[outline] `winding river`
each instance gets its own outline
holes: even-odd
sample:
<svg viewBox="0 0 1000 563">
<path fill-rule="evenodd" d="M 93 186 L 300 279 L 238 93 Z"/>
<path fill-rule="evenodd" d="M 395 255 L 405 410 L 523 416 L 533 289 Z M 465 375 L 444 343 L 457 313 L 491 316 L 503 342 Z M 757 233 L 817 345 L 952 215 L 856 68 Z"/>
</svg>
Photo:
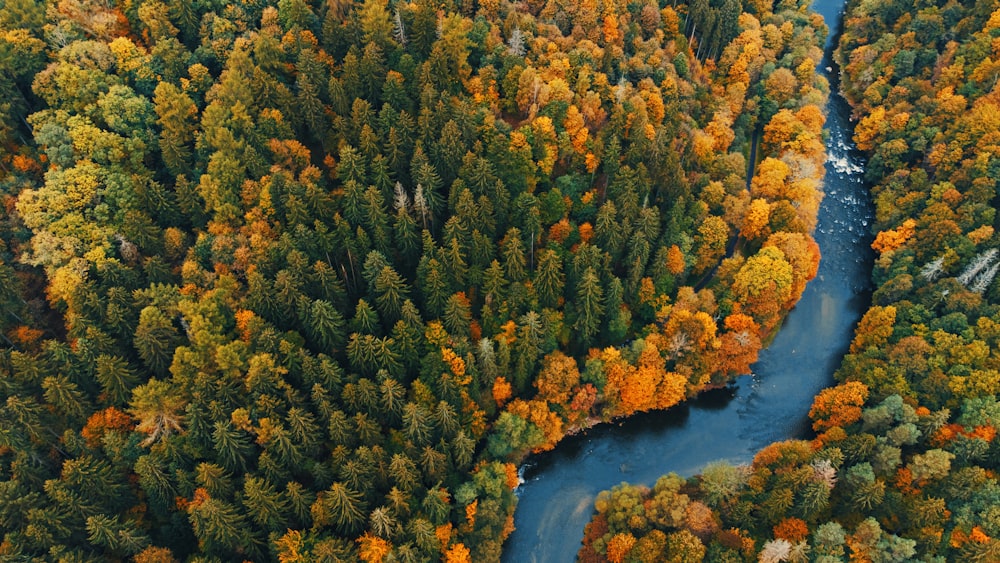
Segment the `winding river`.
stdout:
<svg viewBox="0 0 1000 563">
<path fill-rule="evenodd" d="M 622 482 L 651 485 L 661 475 L 670 471 L 688 476 L 696 473 L 710 461 L 750 462 L 755 451 L 774 441 L 803 437 L 809 434 L 808 410 L 815 394 L 832 383 L 832 375 L 851 341 L 853 328 L 869 303 L 871 262 L 869 227 L 873 213 L 862 175 L 862 160 L 851 144 L 850 110 L 840 95 L 832 94 L 827 107 L 828 155 L 824 185 L 825 197 L 821 206 L 815 236 L 823 255 L 818 273 L 768 349 L 762 351 L 751 376 L 741 378 L 729 388 L 707 392 L 695 400 L 665 412 L 638 415 L 618 424 L 603 425 L 564 440 L 554 451 L 532 457 L 523 469 L 525 483 L 518 489 L 519 503 L 515 516 L 516 531 L 505 542 L 504 563 L 553 563 L 574 561 L 597 494 Z M 822 14 L 832 29 L 821 68 L 832 68 L 831 49 L 839 27 L 844 0 L 815 0 L 813 8 Z M 836 75 L 827 69 L 832 91 L 837 89 Z"/>
</svg>

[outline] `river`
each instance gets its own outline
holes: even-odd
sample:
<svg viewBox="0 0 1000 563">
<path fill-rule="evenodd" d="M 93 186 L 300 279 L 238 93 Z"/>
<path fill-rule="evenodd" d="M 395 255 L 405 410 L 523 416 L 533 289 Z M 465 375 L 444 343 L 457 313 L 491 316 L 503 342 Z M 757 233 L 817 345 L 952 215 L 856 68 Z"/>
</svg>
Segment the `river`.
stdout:
<svg viewBox="0 0 1000 563">
<path fill-rule="evenodd" d="M 554 451 L 531 457 L 522 469 L 525 481 L 519 488 L 514 531 L 504 545 L 504 563 L 553 563 L 574 561 L 597 494 L 622 482 L 651 485 L 663 473 L 674 472 L 690 477 L 711 461 L 749 462 L 756 451 L 771 442 L 807 436 L 810 430 L 807 413 L 815 395 L 833 382 L 832 375 L 849 345 L 854 326 L 870 302 L 871 253 L 869 227 L 874 213 L 862 178 L 863 160 L 851 145 L 850 109 L 840 96 L 832 93 L 827 107 L 828 151 L 824 191 L 815 237 L 823 253 L 818 273 L 768 349 L 762 351 L 751 376 L 741 377 L 729 388 L 707 392 L 695 400 L 665 412 L 640 414 L 619 424 L 605 424 L 562 441 Z M 833 92 L 837 87 L 836 77 L 824 69 L 832 67 L 831 45 L 839 27 L 844 0 L 816 0 L 812 8 L 823 15 L 831 28 L 821 69 L 828 74 Z"/>
</svg>

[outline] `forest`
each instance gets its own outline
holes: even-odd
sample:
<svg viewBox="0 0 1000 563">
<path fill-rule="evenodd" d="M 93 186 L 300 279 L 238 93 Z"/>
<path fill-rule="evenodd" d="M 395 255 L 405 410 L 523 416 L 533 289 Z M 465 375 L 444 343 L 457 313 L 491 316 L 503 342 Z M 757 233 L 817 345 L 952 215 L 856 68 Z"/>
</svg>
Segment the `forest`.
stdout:
<svg viewBox="0 0 1000 563">
<path fill-rule="evenodd" d="M 997 1 L 850 1 L 836 56 L 842 72 L 841 88 L 856 117 L 855 142 L 868 156 L 866 175 L 876 207 L 874 294 L 836 377 L 839 384 L 818 394 L 811 408 L 814 439 L 775 443 L 758 452 L 750 465 L 712 464 L 691 480 L 666 474 L 651 488 L 624 484 L 600 495 L 579 556 L 580 561 L 747 561 L 780 562 L 1000 561 L 1000 442 L 995 438 L 1000 421 L 1000 294 L 993 280 L 1000 269 L 996 239 L 1000 148 L 1000 5 Z"/>
<path fill-rule="evenodd" d="M 138 563 L 240 561 L 497 561 L 513 523 L 517 462 L 592 424 L 674 405 L 746 371 L 816 272 L 820 252 L 813 238 L 823 170 L 822 109 L 830 86 L 815 72 L 827 26 L 802 0 L 584 1 L 258 0 L 6 0 L 0 13 L 0 462 L 0 559 L 12 561 L 134 561 Z M 982 230 L 941 262 L 948 273 L 993 234 Z M 908 268 L 902 242 L 885 261 L 884 272 Z M 942 207 L 957 219 L 971 176 Z M 992 222 L 988 203 L 968 196 L 975 222 Z M 953 48 L 955 62 L 990 52 L 986 31 L 985 48 Z M 957 293 L 943 307 L 987 307 Z M 985 380 L 967 372 L 963 398 Z"/>
</svg>

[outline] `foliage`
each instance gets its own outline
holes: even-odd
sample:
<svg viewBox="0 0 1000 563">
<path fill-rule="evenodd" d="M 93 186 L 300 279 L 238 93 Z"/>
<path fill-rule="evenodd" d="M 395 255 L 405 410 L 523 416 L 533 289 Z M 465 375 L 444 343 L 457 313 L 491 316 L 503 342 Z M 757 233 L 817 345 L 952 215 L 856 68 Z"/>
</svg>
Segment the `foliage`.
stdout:
<svg viewBox="0 0 1000 563">
<path fill-rule="evenodd" d="M 819 254 L 810 236 L 820 195 L 822 104 L 828 85 L 814 73 L 824 28 L 793 3 L 681 2 L 661 9 L 657 3 L 331 2 L 304 0 L 236 4 L 150 0 L 127 2 L 11 0 L 0 13 L 0 261 L 0 493 L 1 551 L 6 558 L 33 560 L 495 561 L 512 526 L 514 461 L 596 421 L 668 407 L 744 372 L 814 273 Z M 620 553 L 704 555 L 708 538 L 720 531 L 707 502 L 659 516 L 684 519 L 686 530 L 617 543 Z M 720 484 L 718 503 L 734 494 Z"/>
<path fill-rule="evenodd" d="M 997 180 L 1000 176 L 997 119 L 1000 115 L 996 67 L 1000 9 L 998 2 L 850 2 L 837 57 L 843 70 L 841 88 L 854 110 L 856 145 L 870 156 L 866 170 L 876 206 L 874 296 L 836 376 L 839 384 L 818 394 L 809 415 L 818 434 L 812 441 L 775 443 L 761 450 L 747 468 L 711 466 L 696 478 L 663 477 L 652 491 L 622 485 L 613 492 L 612 502 L 598 503 L 580 558 L 587 560 L 611 559 L 607 540 L 627 528 L 617 514 L 634 506 L 627 524 L 643 523 L 641 530 L 629 528 L 638 543 L 678 529 L 694 532 L 685 521 L 654 518 L 665 505 L 706 501 L 720 525 L 706 547 L 714 560 L 805 561 L 993 561 L 1000 552 L 995 518 L 1000 460 L 996 436 L 1000 310 L 995 286 L 997 243 L 995 236 Z M 750 201 L 753 220 L 746 233 L 757 233 L 764 208 Z M 788 132 L 765 128 L 765 143 L 787 142 Z M 788 78 L 774 73 L 765 86 L 777 96 Z M 745 276 L 741 288 L 760 291 L 773 288 Z M 769 186 L 784 175 L 781 165 L 769 166 Z M 681 482 L 668 497 L 662 494 L 660 482 Z"/>
</svg>

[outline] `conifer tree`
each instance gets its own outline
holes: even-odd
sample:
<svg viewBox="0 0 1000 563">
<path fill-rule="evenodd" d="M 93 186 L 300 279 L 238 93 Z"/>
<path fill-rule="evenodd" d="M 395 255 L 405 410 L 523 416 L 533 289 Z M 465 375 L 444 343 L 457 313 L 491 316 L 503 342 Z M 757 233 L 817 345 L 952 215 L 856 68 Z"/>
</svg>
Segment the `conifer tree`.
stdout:
<svg viewBox="0 0 1000 563">
<path fill-rule="evenodd" d="M 577 317 L 573 328 L 578 331 L 580 344 L 588 345 L 593 337 L 599 332 L 603 315 L 603 290 L 599 278 L 592 268 L 586 269 L 577 287 L 575 304 Z"/>
</svg>

